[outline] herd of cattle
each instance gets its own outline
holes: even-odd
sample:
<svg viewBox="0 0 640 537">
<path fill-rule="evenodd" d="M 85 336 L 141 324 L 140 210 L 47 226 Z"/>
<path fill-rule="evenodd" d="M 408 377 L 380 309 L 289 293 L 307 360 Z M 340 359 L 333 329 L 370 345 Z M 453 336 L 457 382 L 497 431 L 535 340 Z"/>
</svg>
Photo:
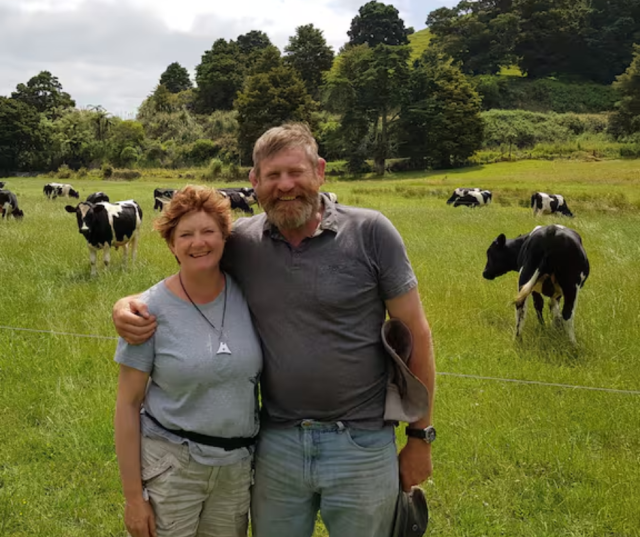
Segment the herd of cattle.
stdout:
<svg viewBox="0 0 640 537">
<path fill-rule="evenodd" d="M 543 324 L 544 295 L 549 298 L 549 308 L 554 321 L 563 324 L 572 343 L 576 342 L 573 327 L 573 322 L 578 293 L 589 275 L 589 263 L 579 233 L 559 224 L 535 227 L 530 233 L 509 240 L 502 233 L 493 241 L 487 251 L 487 262 L 482 276 L 490 281 L 512 270 L 519 273 L 518 287 L 519 291 L 515 301 L 516 311 L 516 337 L 521 336 L 526 310 L 526 299 L 531 295 L 539 322 Z M 129 200 L 112 203 L 104 192 L 94 192 L 76 206 L 66 205 L 65 211 L 76 214 L 79 231 L 87 241 L 92 275 L 96 274 L 97 251 L 102 250 L 105 267 L 110 264 L 110 247 L 123 247 L 123 262 L 126 267 L 130 248 L 132 263 L 135 259 L 142 219 L 142 211 L 137 201 Z M 534 215 L 557 213 L 569 217 L 573 216 L 562 196 L 536 192 L 531 196 L 531 206 Z M 492 199 L 492 192 L 488 190 L 461 187 L 456 189 L 446 203 L 454 206 L 479 207 L 488 205 Z M 231 208 L 254 215 L 252 207 L 258 201 L 252 188 L 224 188 L 217 190 L 229 199 Z M 24 214 L 14 193 L 4 189 L 5 183 L 0 181 L 0 207 L 3 219 L 9 216 L 20 219 Z M 70 184 L 48 183 L 43 188 L 44 195 L 51 199 L 62 197 L 79 199 L 79 193 Z M 156 188 L 153 193 L 155 210 L 161 210 L 172 198 L 177 189 Z M 335 193 L 322 192 L 324 196 L 337 203 Z M 558 303 L 562 298 L 563 302 L 561 312 Z"/>
</svg>

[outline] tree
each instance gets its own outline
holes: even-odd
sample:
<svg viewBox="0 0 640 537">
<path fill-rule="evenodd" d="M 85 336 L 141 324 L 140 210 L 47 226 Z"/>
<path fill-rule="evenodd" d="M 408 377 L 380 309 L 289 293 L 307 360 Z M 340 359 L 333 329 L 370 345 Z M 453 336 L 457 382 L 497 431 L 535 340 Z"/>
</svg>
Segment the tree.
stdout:
<svg viewBox="0 0 640 537">
<path fill-rule="evenodd" d="M 178 93 L 189 89 L 193 87 L 188 71 L 177 62 L 172 62 L 162 74 L 158 83 L 163 86 L 171 93 Z"/>
<path fill-rule="evenodd" d="M 0 96 L 0 170 L 7 171 L 13 171 L 25 168 L 28 163 L 29 152 L 40 150 L 44 144 L 44 134 L 40 125 L 41 117 L 35 108 L 21 101 Z"/>
<path fill-rule="evenodd" d="M 316 109 L 316 104 L 307 93 L 304 84 L 295 71 L 289 67 L 281 66 L 267 72 L 254 75 L 248 77 L 243 91 L 239 94 L 234 106 L 238 110 L 239 142 L 242 159 L 247 163 L 250 159 L 254 143 L 263 132 L 270 128 L 289 121 L 304 122 L 312 124 L 312 114 Z"/>
<path fill-rule="evenodd" d="M 334 55 L 332 48 L 328 46 L 321 30 L 315 28 L 312 24 L 296 27 L 296 34 L 289 38 L 289 42 L 285 49 L 285 64 L 295 69 L 299 74 L 305 84 L 308 93 L 316 99 L 319 99 L 323 73 L 330 70 L 333 63 Z"/>
<path fill-rule="evenodd" d="M 622 74 L 632 60 L 634 43 L 640 43 L 640 3 L 636 0 L 591 0 L 587 28 L 583 31 L 584 47 L 581 55 L 576 59 L 582 76 L 590 80 L 601 83 L 608 84 L 614 81 L 616 76 Z"/>
<path fill-rule="evenodd" d="M 578 58 L 585 53 L 582 35 L 587 24 L 589 12 L 589 0 L 514 0 L 514 7 L 520 20 L 520 32 L 513 52 L 520 58 L 519 66 L 522 72 L 533 78 L 571 74 L 576 72 L 574 65 Z"/>
<path fill-rule="evenodd" d="M 616 105 L 616 112 L 610 117 L 609 126 L 609 130 L 614 136 L 618 137 L 631 134 L 640 131 L 640 45 L 634 45 L 633 50 L 634 50 L 632 62 L 624 73 L 617 78 L 613 85 L 620 95 L 621 99 Z"/>
<path fill-rule="evenodd" d="M 12 98 L 23 102 L 31 106 L 48 117 L 53 118 L 59 116 L 64 109 L 75 107 L 75 102 L 68 93 L 64 92 L 61 84 L 57 78 L 47 71 L 43 71 L 31 78 L 26 85 L 21 83 L 17 85 L 16 91 L 12 93 Z"/>
<path fill-rule="evenodd" d="M 458 67 L 454 64 L 452 59 L 435 50 L 427 49 L 412 71 L 400 116 L 398 129 L 400 141 L 400 154 L 415 161 L 425 161 L 429 165 L 436 168 L 448 168 L 461 165 L 481 146 L 483 135 L 483 123 L 481 115 L 480 97 Z"/>
<path fill-rule="evenodd" d="M 375 1 L 370 1 L 359 9 L 359 14 L 352 19 L 350 30 L 347 32 L 350 38 L 349 45 L 358 45 L 367 44 L 372 48 L 380 44 L 391 45 L 408 45 L 408 36 L 411 32 L 405 28 L 404 22 L 399 16 L 399 12 L 394 6 Z"/>
<path fill-rule="evenodd" d="M 261 50 L 256 52 L 253 57 L 253 61 L 251 65 L 247 67 L 247 74 L 252 75 L 269 72 L 271 70 L 282 66 L 283 64 L 280 51 L 276 46 L 271 45 Z"/>
<path fill-rule="evenodd" d="M 364 45 L 347 49 L 337 60 L 333 68 L 327 77 L 327 91 L 325 95 L 325 103 L 329 109 L 342 114 L 342 125 L 346 144 L 355 157 L 351 162 L 352 170 L 361 162 L 365 152 L 372 152 L 378 174 L 385 174 L 385 160 L 392 155 L 392 130 L 403 99 L 409 74 L 409 60 L 410 50 L 408 46 L 397 46 L 379 45 L 374 48 Z M 369 141 L 368 148 L 363 142 Z"/>
<path fill-rule="evenodd" d="M 207 51 L 202 57 L 201 63 L 196 67 L 196 74 L 197 90 L 195 102 L 196 109 L 201 113 L 207 114 L 217 110 L 232 110 L 234 100 L 241 89 L 244 81 L 244 68 L 241 51 L 237 44 L 233 41 L 228 42 L 223 39 L 219 39 L 214 42 L 211 50 Z"/>
<path fill-rule="evenodd" d="M 502 67 L 515 63 L 514 47 L 519 33 L 519 17 L 511 11 L 511 1 L 480 0 L 473 2 L 464 0 L 452 8 L 440 8 L 430 13 L 426 23 L 434 37 L 432 43 L 442 49 L 444 53 L 462 64 L 463 72 L 470 74 L 497 74 Z"/>
<path fill-rule="evenodd" d="M 241 54 L 248 56 L 255 52 L 266 48 L 273 45 L 272 43 L 267 35 L 261 31 L 253 30 L 245 34 L 238 36 L 237 41 L 236 41 Z"/>
</svg>

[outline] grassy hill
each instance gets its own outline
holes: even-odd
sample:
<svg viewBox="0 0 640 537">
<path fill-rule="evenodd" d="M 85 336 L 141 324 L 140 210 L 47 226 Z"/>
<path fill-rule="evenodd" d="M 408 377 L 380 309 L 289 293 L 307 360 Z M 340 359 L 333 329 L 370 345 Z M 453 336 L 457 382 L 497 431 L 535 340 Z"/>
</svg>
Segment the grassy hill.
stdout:
<svg viewBox="0 0 640 537">
<path fill-rule="evenodd" d="M 428 27 L 409 36 L 410 45 L 412 49 L 411 58 L 412 62 L 415 59 L 419 58 L 429 45 L 432 37 Z"/>
</svg>

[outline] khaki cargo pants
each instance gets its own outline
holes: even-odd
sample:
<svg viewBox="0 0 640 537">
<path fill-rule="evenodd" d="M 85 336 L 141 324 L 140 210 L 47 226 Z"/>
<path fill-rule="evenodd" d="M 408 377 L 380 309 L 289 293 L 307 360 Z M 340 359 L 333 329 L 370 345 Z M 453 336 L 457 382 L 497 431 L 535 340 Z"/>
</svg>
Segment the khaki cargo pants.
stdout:
<svg viewBox="0 0 640 537">
<path fill-rule="evenodd" d="M 251 457 L 247 457 L 237 463 L 226 466 L 205 466 L 192 459 L 187 445 L 177 445 L 164 440 L 143 437 L 141 449 L 142 481 L 149 495 L 149 499 L 154 511 L 158 537 L 247 537 L 251 479 Z"/>
</svg>

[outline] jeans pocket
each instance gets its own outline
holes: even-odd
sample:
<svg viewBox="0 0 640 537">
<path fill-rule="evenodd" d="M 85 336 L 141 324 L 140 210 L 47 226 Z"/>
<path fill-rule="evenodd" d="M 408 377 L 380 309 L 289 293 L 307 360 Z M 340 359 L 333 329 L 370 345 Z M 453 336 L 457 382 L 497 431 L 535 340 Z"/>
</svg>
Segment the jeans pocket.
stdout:
<svg viewBox="0 0 640 537">
<path fill-rule="evenodd" d="M 167 453 L 154 463 L 148 464 L 142 463 L 142 470 L 141 474 L 142 482 L 145 485 L 151 481 L 169 473 L 172 470 L 178 466 L 178 461 L 171 453 Z"/>
<path fill-rule="evenodd" d="M 346 428 L 346 434 L 350 444 L 359 449 L 371 452 L 382 451 L 394 442 L 395 437 L 393 428 L 386 427 L 378 430 L 371 430 L 351 428 Z"/>
</svg>

